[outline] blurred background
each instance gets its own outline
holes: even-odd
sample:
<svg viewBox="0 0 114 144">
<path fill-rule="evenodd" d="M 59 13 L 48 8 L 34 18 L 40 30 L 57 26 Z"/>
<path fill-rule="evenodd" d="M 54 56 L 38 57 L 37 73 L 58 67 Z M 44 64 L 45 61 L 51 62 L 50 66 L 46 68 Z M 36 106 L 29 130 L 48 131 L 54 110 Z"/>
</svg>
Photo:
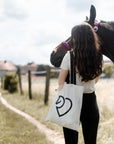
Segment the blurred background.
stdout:
<svg viewBox="0 0 114 144">
<path fill-rule="evenodd" d="M 46 117 L 53 100 L 55 92 L 55 90 L 58 86 L 58 77 L 60 69 L 57 69 L 52 66 L 50 62 L 50 55 L 54 48 L 63 41 L 67 39 L 71 35 L 71 30 L 74 25 L 82 23 L 90 13 L 90 8 L 92 4 L 96 7 L 96 20 L 114 21 L 114 0 L 45 0 L 0 0 L 0 93 L 2 93 L 2 97 L 7 100 L 8 103 L 24 112 L 29 114 L 41 123 L 45 125 L 49 128 L 59 133 L 59 135 L 63 135 L 61 127 L 49 122 L 45 122 Z M 98 83 L 95 85 L 97 98 L 100 114 L 100 119 L 97 142 L 99 144 L 114 144 L 114 63 L 104 56 L 103 72 Z M 31 124 L 20 116 L 9 110 L 4 107 L 0 100 L 0 144 L 52 144 L 41 131 L 37 131 L 39 130 Z M 84 144 L 82 130 L 80 126 L 79 144 Z M 49 135 L 54 138 L 55 135 Z M 47 131 L 43 131 L 44 134 Z"/>
<path fill-rule="evenodd" d="M 24 65 L 28 63 L 33 62 L 37 64 L 50 64 L 50 54 L 55 47 L 60 43 L 65 40 L 70 36 L 72 27 L 77 24 L 82 23 L 89 14 L 91 4 L 93 4 L 96 8 L 97 15 L 96 19 L 99 20 L 111 21 L 114 20 L 114 1 L 112 0 L 107 1 L 103 0 L 79 0 L 81 1 L 75 0 L 0 0 L 0 52 L 1 56 L 0 57 L 0 61 L 10 61 L 17 65 Z M 105 57 L 104 58 L 105 60 L 109 60 Z"/>
</svg>

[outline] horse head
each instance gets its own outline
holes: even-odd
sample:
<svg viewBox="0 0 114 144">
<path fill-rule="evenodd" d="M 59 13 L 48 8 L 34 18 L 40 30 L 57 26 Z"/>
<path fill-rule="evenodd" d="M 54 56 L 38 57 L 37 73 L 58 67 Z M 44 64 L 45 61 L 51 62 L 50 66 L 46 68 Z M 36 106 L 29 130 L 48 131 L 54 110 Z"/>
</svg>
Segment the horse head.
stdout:
<svg viewBox="0 0 114 144">
<path fill-rule="evenodd" d="M 102 54 L 106 56 L 114 62 L 114 22 L 110 22 L 102 21 L 98 22 L 95 20 L 96 16 L 96 10 L 94 6 L 92 5 L 90 9 L 90 18 L 86 17 L 86 21 L 85 22 L 89 23 L 93 28 L 97 34 L 99 38 L 100 43 L 100 47 Z M 54 65 L 55 67 L 59 67 L 64 56 L 67 51 L 69 50 L 65 44 L 62 43 L 58 45 L 51 54 L 50 60 L 53 66 Z M 71 38 L 70 37 L 65 41 L 67 45 L 68 45 L 72 48 Z"/>
<path fill-rule="evenodd" d="M 60 67 L 60 65 L 64 56 L 68 50 L 70 50 L 72 46 L 71 45 L 70 36 L 66 41 L 62 42 L 53 50 L 51 54 L 50 59 L 51 64 L 55 66 L 56 67 Z"/>
<path fill-rule="evenodd" d="M 90 9 L 90 16 L 89 20 L 86 16 L 86 22 L 90 24 L 93 27 L 97 34 L 99 38 L 101 46 L 100 44 L 100 46 L 102 54 L 103 54 L 113 61 L 114 63 L 114 22 L 109 22 L 103 21 L 101 20 L 100 22 L 96 22 L 95 20 L 96 16 L 96 10 L 94 6 L 92 5 Z"/>
</svg>

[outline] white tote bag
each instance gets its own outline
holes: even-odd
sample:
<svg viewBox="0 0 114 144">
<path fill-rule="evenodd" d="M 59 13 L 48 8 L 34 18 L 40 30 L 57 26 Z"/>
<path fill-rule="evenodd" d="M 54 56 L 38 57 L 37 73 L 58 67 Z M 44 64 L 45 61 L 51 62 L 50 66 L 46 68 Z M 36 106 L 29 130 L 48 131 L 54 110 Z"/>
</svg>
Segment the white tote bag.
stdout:
<svg viewBox="0 0 114 144">
<path fill-rule="evenodd" d="M 48 120 L 57 124 L 63 127 L 64 127 L 78 131 L 79 131 L 80 116 L 82 104 L 83 92 L 84 89 L 83 86 L 79 86 L 74 84 L 70 84 L 64 83 L 63 88 L 55 94 L 54 100 L 51 106 L 47 116 L 46 118 L 46 122 Z M 73 72 L 72 63 L 72 59 L 71 61 L 71 81 L 72 83 Z"/>
<path fill-rule="evenodd" d="M 64 127 L 78 131 L 79 131 L 80 115 L 82 104 L 83 88 L 82 86 L 78 86 L 73 84 L 68 84 L 64 83 L 63 87 L 60 91 L 55 94 L 55 97 L 52 105 L 47 116 L 46 120 L 48 120 L 57 124 L 63 127 Z"/>
</svg>

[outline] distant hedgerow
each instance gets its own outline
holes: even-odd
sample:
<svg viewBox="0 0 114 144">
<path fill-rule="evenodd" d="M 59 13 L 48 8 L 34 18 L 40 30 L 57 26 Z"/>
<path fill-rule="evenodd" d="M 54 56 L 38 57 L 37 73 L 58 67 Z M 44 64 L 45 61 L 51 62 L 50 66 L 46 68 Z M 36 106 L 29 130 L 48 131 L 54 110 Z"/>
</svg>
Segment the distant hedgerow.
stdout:
<svg viewBox="0 0 114 144">
<path fill-rule="evenodd" d="M 18 75 L 15 73 L 6 73 L 3 80 L 3 87 L 4 89 L 9 91 L 11 93 L 17 92 L 18 90 Z"/>
</svg>

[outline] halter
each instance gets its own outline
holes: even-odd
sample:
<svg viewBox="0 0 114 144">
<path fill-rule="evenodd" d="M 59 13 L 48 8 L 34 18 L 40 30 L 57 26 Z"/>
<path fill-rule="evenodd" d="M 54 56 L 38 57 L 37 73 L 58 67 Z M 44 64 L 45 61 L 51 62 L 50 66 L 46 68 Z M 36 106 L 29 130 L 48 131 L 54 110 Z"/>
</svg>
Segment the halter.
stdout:
<svg viewBox="0 0 114 144">
<path fill-rule="evenodd" d="M 93 28 L 96 33 L 98 31 L 98 27 L 100 24 L 100 22 L 99 22 L 95 23 L 95 24 L 94 28 Z"/>
<path fill-rule="evenodd" d="M 67 41 L 64 41 L 62 42 L 65 47 L 69 50 L 71 50 L 71 47 L 65 42 Z"/>
</svg>

